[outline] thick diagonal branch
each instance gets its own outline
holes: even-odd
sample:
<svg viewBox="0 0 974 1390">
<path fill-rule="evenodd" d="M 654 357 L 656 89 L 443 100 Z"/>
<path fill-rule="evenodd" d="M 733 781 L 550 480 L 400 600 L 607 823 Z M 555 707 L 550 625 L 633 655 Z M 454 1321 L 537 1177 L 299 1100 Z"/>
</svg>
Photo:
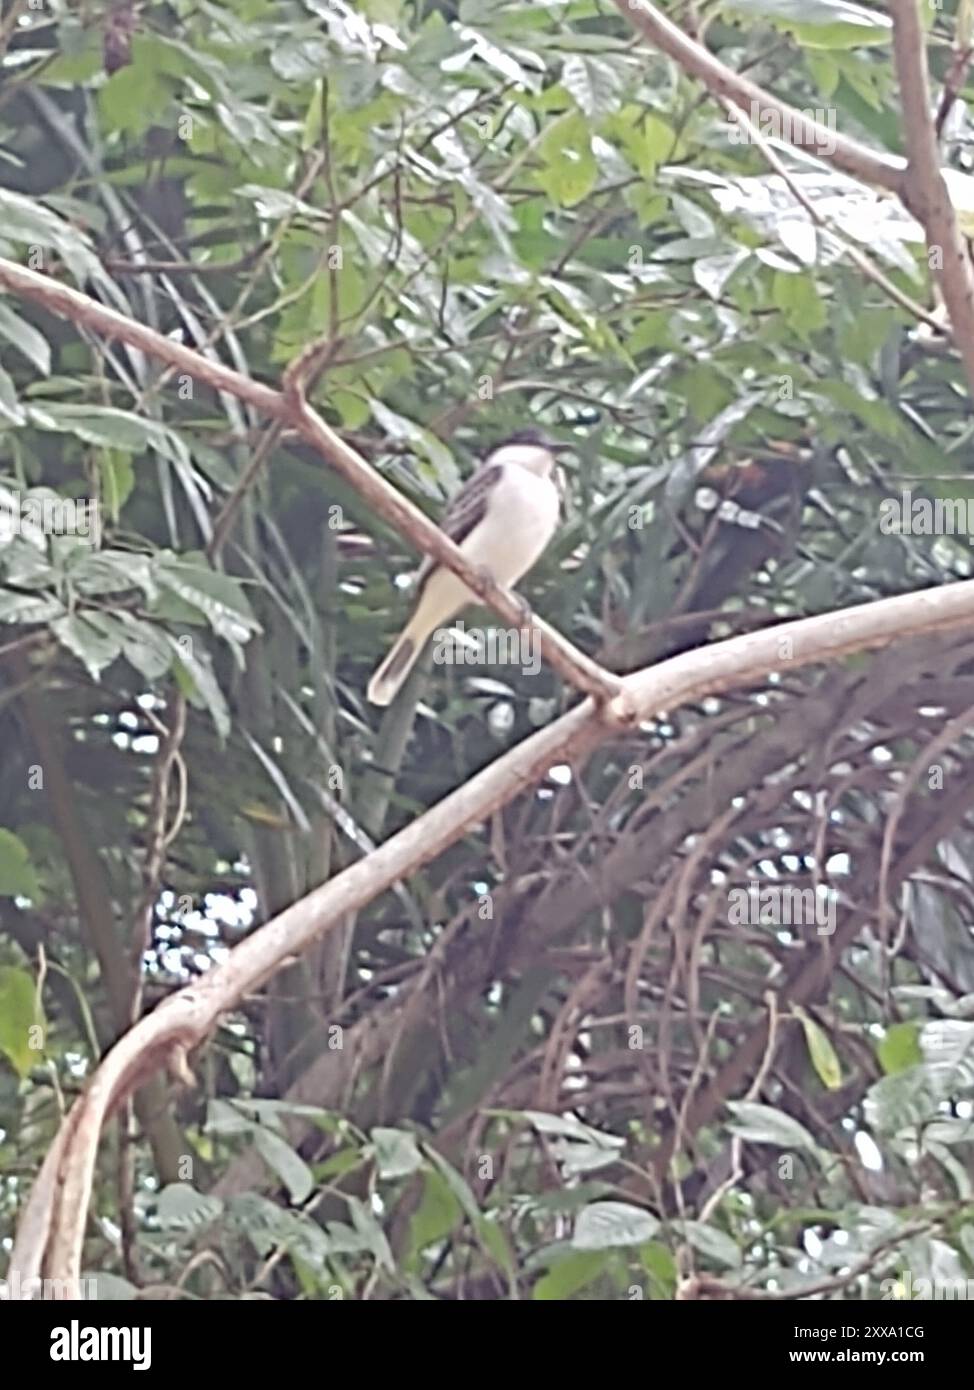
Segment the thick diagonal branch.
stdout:
<svg viewBox="0 0 974 1390">
<path fill-rule="evenodd" d="M 299 393 L 274 390 L 103 305 L 73 288 L 8 260 L 0 259 L 0 287 L 38 304 L 51 313 L 105 337 L 121 340 L 217 391 L 226 392 L 296 432 L 351 485 L 376 512 L 418 548 L 457 574 L 474 593 L 517 630 L 524 626 L 524 608 L 509 590 L 492 582 L 484 572 L 470 563 L 462 551 L 407 498 L 387 483 L 369 464 L 305 404 Z M 616 721 L 624 721 L 625 714 L 618 700 L 619 681 L 535 615 L 530 619 L 538 632 L 542 656 L 571 684 L 606 707 L 612 701 Z"/>
<path fill-rule="evenodd" d="M 684 33 L 647 0 L 615 0 L 616 7 L 633 27 L 657 48 L 675 61 L 685 72 L 701 81 L 713 93 L 748 111 L 754 106 L 764 116 L 773 112 L 779 119 L 782 137 L 797 147 L 809 150 L 851 176 L 899 195 L 903 192 L 904 168 L 901 160 L 875 151 L 821 124 L 728 67 L 701 45 Z"/>
<path fill-rule="evenodd" d="M 930 94 L 924 33 L 919 14 L 919 0 L 891 0 L 890 8 L 894 23 L 894 54 L 901 95 L 904 138 L 908 159 L 903 201 L 924 228 L 931 267 L 937 278 L 950 319 L 954 340 L 961 355 L 970 390 L 974 395 L 974 279 L 967 244 L 959 229 L 954 209 L 940 170 L 940 158 Z"/>
<path fill-rule="evenodd" d="M 205 1040 L 221 1015 L 264 984 L 283 965 L 397 882 L 433 859 L 525 789 L 537 783 L 555 762 L 582 763 L 598 745 L 614 735 L 615 730 L 590 699 L 509 751 L 371 853 L 292 905 L 236 947 L 226 962 L 169 998 L 131 1029 L 108 1054 L 68 1116 L 46 1158 L 23 1215 L 11 1263 L 22 1281 L 42 1273 L 51 1278 L 77 1279 L 100 1133 L 110 1112 L 161 1064 L 178 1069 L 187 1051 Z M 817 664 L 919 635 L 974 626 L 974 580 L 807 618 L 685 653 L 622 679 L 623 697 L 639 721 L 759 680 L 773 670 Z"/>
</svg>

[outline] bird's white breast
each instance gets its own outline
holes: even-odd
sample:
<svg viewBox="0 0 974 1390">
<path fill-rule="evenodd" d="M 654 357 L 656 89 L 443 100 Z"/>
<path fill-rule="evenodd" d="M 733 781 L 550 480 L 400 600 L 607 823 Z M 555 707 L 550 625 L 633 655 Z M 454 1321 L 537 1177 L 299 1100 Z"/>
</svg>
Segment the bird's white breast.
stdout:
<svg viewBox="0 0 974 1390">
<path fill-rule="evenodd" d="M 487 568 L 498 582 L 505 586 L 514 585 L 532 566 L 546 547 L 557 526 L 560 504 L 558 492 L 553 480 L 514 463 L 506 462 L 488 499 L 484 517 L 461 542 L 460 548 L 473 564 Z M 437 567 L 426 582 L 421 602 L 423 636 L 452 618 L 471 602 L 478 602 L 476 596 L 448 569 Z"/>
<path fill-rule="evenodd" d="M 552 480 L 519 466 L 509 464 L 504 467 L 500 478 L 491 494 L 484 518 L 467 537 L 462 547 L 474 563 L 487 565 L 499 583 L 506 585 L 514 584 L 530 569 L 547 545 L 557 526 L 559 511 L 558 492 Z"/>
</svg>

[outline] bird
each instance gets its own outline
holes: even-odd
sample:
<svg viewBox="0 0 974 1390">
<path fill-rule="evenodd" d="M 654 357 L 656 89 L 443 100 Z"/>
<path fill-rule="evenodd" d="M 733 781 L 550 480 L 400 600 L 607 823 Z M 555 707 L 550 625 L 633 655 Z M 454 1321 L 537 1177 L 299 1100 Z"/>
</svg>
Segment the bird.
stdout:
<svg viewBox="0 0 974 1390">
<path fill-rule="evenodd" d="M 562 500 L 557 455 L 573 446 L 552 440 L 541 430 L 530 426 L 517 432 L 493 449 L 449 503 L 440 526 L 476 567 L 487 570 L 498 584 L 508 586 L 518 581 L 536 562 L 557 530 Z M 451 571 L 427 556 L 417 574 L 414 607 L 406 626 L 372 676 L 366 691 L 370 703 L 386 707 L 398 692 L 433 631 L 451 620 L 477 596 Z"/>
</svg>

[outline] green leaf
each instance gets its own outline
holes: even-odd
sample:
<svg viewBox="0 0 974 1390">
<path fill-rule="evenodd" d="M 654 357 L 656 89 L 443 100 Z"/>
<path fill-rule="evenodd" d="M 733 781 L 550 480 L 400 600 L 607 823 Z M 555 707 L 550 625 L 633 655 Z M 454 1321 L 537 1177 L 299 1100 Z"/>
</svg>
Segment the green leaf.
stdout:
<svg viewBox="0 0 974 1390">
<path fill-rule="evenodd" d="M 204 615 L 215 633 L 236 642 L 246 642 L 259 626 L 239 581 L 209 567 L 205 561 L 197 561 L 190 556 L 177 556 L 167 551 L 156 557 L 153 573 L 161 589 L 169 591 Z"/>
<path fill-rule="evenodd" d="M 442 1174 L 434 1170 L 429 1170 L 425 1173 L 422 1200 L 410 1220 L 409 1251 L 415 1254 L 440 1241 L 457 1229 L 463 1219 L 463 1211 L 458 1200 Z"/>
<path fill-rule="evenodd" d="M 0 967 L 0 1053 L 4 1054 L 21 1078 L 25 1077 L 41 1058 L 42 1052 L 31 1044 L 33 1036 L 32 1029 L 43 1026 L 37 1011 L 36 983 L 28 972 L 10 966 Z"/>
<path fill-rule="evenodd" d="M 658 1241 L 651 1241 L 640 1250 L 640 1260 L 643 1266 L 659 1286 L 664 1297 L 671 1298 L 679 1281 L 679 1273 L 675 1258 L 667 1246 Z"/>
<path fill-rule="evenodd" d="M 406 417 L 392 410 L 379 400 L 372 400 L 371 412 L 377 422 L 391 438 L 408 443 L 413 449 L 432 463 L 441 488 L 448 494 L 456 490 L 460 483 L 460 474 L 452 454 L 432 433 Z"/>
<path fill-rule="evenodd" d="M 789 1149 L 795 1148 L 818 1154 L 818 1146 L 809 1131 L 799 1122 L 776 1108 L 753 1102 L 729 1102 L 728 1106 L 736 1120 L 730 1127 L 731 1132 L 750 1143 L 766 1144 Z"/>
<path fill-rule="evenodd" d="M 564 116 L 553 122 L 540 146 L 540 152 L 545 162 L 537 177 L 540 186 L 557 205 L 564 207 L 573 207 L 589 195 L 598 181 L 598 164 L 593 151 L 588 123 L 581 114 Z"/>
<path fill-rule="evenodd" d="M 366 1238 L 340 1223 L 329 1223 L 326 1233 L 309 1217 L 299 1212 L 290 1211 L 256 1193 L 245 1193 L 228 1199 L 225 1218 L 230 1226 L 244 1234 L 263 1257 L 281 1245 L 293 1255 L 307 1263 L 311 1269 L 322 1271 L 330 1254 L 345 1251 L 354 1253 L 368 1248 Z"/>
<path fill-rule="evenodd" d="M 784 315 L 790 328 L 804 338 L 824 327 L 827 320 L 827 312 L 813 276 L 805 274 L 791 274 L 778 270 L 773 278 L 772 295 L 774 304 Z"/>
<path fill-rule="evenodd" d="M 827 99 L 833 96 L 838 86 L 840 78 L 840 70 L 836 59 L 824 52 L 806 52 L 804 56 L 805 62 L 822 96 Z"/>
<path fill-rule="evenodd" d="M 137 588 L 143 590 L 151 600 L 158 592 L 154 584 L 148 557 L 131 552 L 108 548 L 94 550 L 86 546 L 78 546 L 71 552 L 66 565 L 72 583 L 80 594 L 87 596 L 124 593 Z"/>
<path fill-rule="evenodd" d="M 403 0 L 357 0 L 357 8 L 373 23 L 379 23 L 394 27 L 398 26 L 401 20 Z"/>
<path fill-rule="evenodd" d="M 877 1057 L 886 1075 L 895 1075 L 921 1063 L 923 1059 L 923 1054 L 920 1044 L 920 1024 L 916 1021 L 908 1021 L 890 1025 L 877 1047 Z"/>
<path fill-rule="evenodd" d="M 424 1159 L 416 1143 L 415 1136 L 408 1131 L 378 1127 L 371 1131 L 370 1136 L 374 1151 L 376 1164 L 380 1178 L 393 1179 L 408 1176 L 423 1167 Z"/>
<path fill-rule="evenodd" d="M 357 1146 L 338 1150 L 322 1163 L 314 1165 L 313 1172 L 316 1181 L 321 1182 L 330 1180 L 335 1177 L 339 1177 L 360 1167 L 363 1161 L 361 1150 Z"/>
<path fill-rule="evenodd" d="M 395 1269 L 395 1260 L 384 1232 L 377 1218 L 368 1206 L 354 1198 L 345 1196 L 355 1230 L 366 1241 L 366 1248 L 371 1251 L 379 1268 L 391 1271 Z"/>
<path fill-rule="evenodd" d="M 941 168 L 941 175 L 947 187 L 948 193 L 954 208 L 961 231 L 969 238 L 974 236 L 974 177 L 960 170 Z"/>
<path fill-rule="evenodd" d="M 262 185 L 245 184 L 235 190 L 237 194 L 252 203 L 259 215 L 270 220 L 278 220 L 302 215 L 319 221 L 320 215 L 313 205 L 299 199 L 287 190 Z"/>
<path fill-rule="evenodd" d="M 716 233 L 715 223 L 707 212 L 690 199 L 675 192 L 671 198 L 673 209 L 688 237 L 702 240 L 714 237 Z"/>
<path fill-rule="evenodd" d="M 55 250 L 66 262 L 77 280 L 81 280 L 88 276 L 97 278 L 103 274 L 99 263 L 92 252 L 89 239 L 65 220 L 39 202 L 0 187 L 0 232 L 4 238 Z"/>
<path fill-rule="evenodd" d="M 575 1293 L 591 1284 L 607 1268 L 609 1257 L 604 1250 L 575 1251 L 565 1253 L 552 1262 L 547 1273 L 536 1282 L 532 1291 L 532 1299 L 539 1301 L 561 1301 L 569 1298 Z"/>
<path fill-rule="evenodd" d="M 924 1058 L 924 1066 L 934 1078 L 942 1094 L 946 1095 L 955 1089 L 968 1089 L 974 1086 L 974 1021 L 946 1018 L 930 1020 L 923 1025 L 920 1035 L 920 1042 Z"/>
<path fill-rule="evenodd" d="M 351 391 L 338 390 L 332 393 L 329 403 L 339 413 L 341 424 L 344 428 L 351 430 L 358 430 L 369 421 L 371 413 L 368 401 L 362 397 Z"/>
<path fill-rule="evenodd" d="M 48 622 L 65 612 L 64 604 L 54 596 L 42 593 L 32 595 L 0 590 L 0 622 L 31 624 Z"/>
<path fill-rule="evenodd" d="M 13 311 L 6 303 L 0 301 L 0 335 L 6 338 L 29 361 L 44 375 L 49 375 L 51 368 L 51 355 L 50 346 L 43 334 Z"/>
<path fill-rule="evenodd" d="M 846 0 L 728 0 L 727 8 L 742 13 L 770 16 L 799 21 L 803 24 L 814 25 L 845 23 L 868 29 L 878 28 L 888 32 L 892 30 L 892 21 L 889 16 Z"/>
<path fill-rule="evenodd" d="M 173 654 L 165 633 L 145 621 L 125 612 L 120 612 L 119 616 L 126 631 L 122 634 L 122 651 L 124 656 L 141 675 L 151 682 L 159 679 L 170 669 L 173 659 Z"/>
<path fill-rule="evenodd" d="M 884 1077 L 869 1088 L 864 1099 L 863 1110 L 867 1122 L 871 1129 L 880 1134 L 894 1134 L 908 1127 L 920 1127 L 930 1122 L 937 1114 L 942 1098 L 940 1090 L 926 1066 L 918 1065 Z"/>
<path fill-rule="evenodd" d="M 174 674 L 181 689 L 194 705 L 203 707 L 208 710 L 221 737 L 228 737 L 231 726 L 230 717 L 225 698 L 213 673 L 211 660 L 208 653 L 201 649 L 196 638 L 187 636 L 179 638 L 167 633 L 166 638 L 175 656 Z"/>
<path fill-rule="evenodd" d="M 161 427 L 154 422 L 142 419 L 136 414 L 108 407 L 51 402 L 29 407 L 30 423 L 39 429 L 72 434 L 87 443 L 137 454 L 160 444 Z"/>
<path fill-rule="evenodd" d="M 164 115 L 172 100 L 172 88 L 162 76 L 145 63 L 135 62 L 120 69 L 109 77 L 97 92 L 97 105 L 103 127 L 110 132 L 118 132 L 137 137 L 143 134 Z"/>
<path fill-rule="evenodd" d="M 88 25 L 83 29 L 80 24 L 72 24 L 71 17 L 66 15 L 59 23 L 59 41 L 62 52 L 48 62 L 48 53 L 44 53 L 45 61 L 35 78 L 40 85 L 68 89 L 76 89 L 96 78 L 104 69 L 104 56 L 100 26 Z"/>
<path fill-rule="evenodd" d="M 628 352 L 634 357 L 651 349 L 672 346 L 670 339 L 670 316 L 668 312 L 660 311 L 649 311 L 641 314 L 633 330 L 624 340 Z"/>
<path fill-rule="evenodd" d="M 584 115 L 591 118 L 608 114 L 618 109 L 620 103 L 618 95 L 622 86 L 622 74 L 616 65 L 608 61 L 574 53 L 565 59 L 561 81 Z"/>
<path fill-rule="evenodd" d="M 892 22 L 888 15 L 844 0 L 787 0 L 730 0 L 729 8 L 738 12 L 766 17 L 783 29 L 791 32 L 802 46 L 826 49 L 840 49 L 888 43 L 891 37 Z"/>
<path fill-rule="evenodd" d="M 710 1261 L 728 1268 L 740 1268 L 743 1262 L 741 1250 L 735 1241 L 727 1234 L 714 1226 L 695 1221 L 686 1221 L 681 1228 L 682 1232 L 693 1247 Z"/>
<path fill-rule="evenodd" d="M 508 1113 L 528 1121 L 542 1134 L 559 1136 L 582 1142 L 600 1144 L 610 1149 L 621 1150 L 625 1145 L 624 1139 L 614 1135 L 605 1134 L 589 1126 L 571 1114 L 560 1115 L 542 1111 L 525 1110 Z"/>
<path fill-rule="evenodd" d="M 749 259 L 750 253 L 742 248 L 737 248 L 727 253 L 709 257 L 702 257 L 695 261 L 693 267 L 694 280 L 711 298 L 718 299 L 723 294 L 729 280 L 742 263 Z"/>
<path fill-rule="evenodd" d="M 270 64 L 274 72 L 286 82 L 293 83 L 316 80 L 329 70 L 332 59 L 332 52 L 326 40 L 314 33 L 306 30 L 286 39 L 270 53 Z"/>
<path fill-rule="evenodd" d="M 476 1198 L 465 1179 L 436 1149 L 430 1148 L 427 1155 L 440 1173 L 470 1221 L 476 1224 L 481 1214 Z"/>
<path fill-rule="evenodd" d="M 112 522 L 117 522 L 122 508 L 132 491 L 135 480 L 135 473 L 130 458 L 125 454 L 110 449 L 99 455 L 98 461 L 101 487 L 101 499 Z"/>
<path fill-rule="evenodd" d="M 517 1270 L 517 1258 L 511 1246 L 506 1230 L 489 1215 L 483 1215 L 475 1222 L 475 1229 L 483 1249 L 499 1268 L 513 1278 Z"/>
<path fill-rule="evenodd" d="M 221 125 L 228 135 L 244 150 L 256 144 L 276 149 L 281 143 L 277 126 L 268 117 L 265 111 L 257 105 L 239 100 L 228 93 L 216 105 L 215 110 Z"/>
<path fill-rule="evenodd" d="M 794 1011 L 802 1024 L 811 1060 L 816 1072 L 823 1083 L 830 1090 L 839 1089 L 842 1083 L 841 1066 L 837 1055 L 829 1037 L 813 1018 L 808 1015 L 803 1008 L 796 1007 Z"/>
<path fill-rule="evenodd" d="M 50 629 L 65 648 L 81 661 L 95 681 L 99 679 L 101 671 L 110 665 L 122 652 L 122 642 L 119 635 L 106 632 L 86 616 L 79 614 L 68 614 L 54 620 L 50 625 Z"/>
<path fill-rule="evenodd" d="M 641 116 L 637 108 L 628 108 L 614 119 L 609 127 L 618 140 L 625 155 L 645 180 L 650 181 L 654 179 L 658 166 L 662 163 L 681 159 L 686 153 L 673 127 L 654 112 Z M 640 118 L 633 121 L 633 115 Z"/>
<path fill-rule="evenodd" d="M 162 1230 L 195 1231 L 217 1219 L 223 1211 L 223 1202 L 219 1197 L 200 1193 L 188 1183 L 172 1183 L 164 1187 L 157 1197 L 155 1218 Z"/>
<path fill-rule="evenodd" d="M 27 412 L 18 400 L 15 384 L 10 376 L 4 369 L 0 367 L 0 419 L 6 419 L 16 426 L 23 426 L 27 420 Z"/>
<path fill-rule="evenodd" d="M 0 896 L 24 896 L 35 900 L 41 895 L 35 869 L 31 863 L 28 848 L 19 837 L 9 830 L 0 828 Z"/>
<path fill-rule="evenodd" d="M 659 1228 L 660 1222 L 644 1209 L 628 1203 L 611 1201 L 592 1203 L 578 1214 L 572 1239 L 572 1246 L 577 1250 L 601 1250 L 618 1247 L 641 1245 L 653 1238 Z"/>
<path fill-rule="evenodd" d="M 281 1135 L 263 1125 L 255 1125 L 250 1134 L 257 1151 L 271 1170 L 279 1177 L 286 1187 L 292 1204 L 302 1204 L 310 1195 L 314 1188 L 314 1179 L 310 1169 L 303 1159 Z"/>
</svg>

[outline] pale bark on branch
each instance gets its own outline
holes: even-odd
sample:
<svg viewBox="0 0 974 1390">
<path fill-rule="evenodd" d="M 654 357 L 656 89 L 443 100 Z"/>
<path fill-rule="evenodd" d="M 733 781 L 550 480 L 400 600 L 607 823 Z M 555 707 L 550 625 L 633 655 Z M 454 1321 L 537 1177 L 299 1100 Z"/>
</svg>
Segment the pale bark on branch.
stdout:
<svg viewBox="0 0 974 1390">
<path fill-rule="evenodd" d="M 974 580 L 792 622 L 689 652 L 622 679 L 612 676 L 537 619 L 544 657 L 588 698 L 556 722 L 509 751 L 377 849 L 295 903 L 252 934 L 206 977 L 173 994 L 134 1026 L 105 1057 L 58 1132 L 23 1212 L 10 1267 L 21 1278 L 78 1279 L 100 1135 L 109 1115 L 149 1076 L 164 1065 L 178 1078 L 186 1079 L 186 1055 L 209 1036 L 221 1015 L 263 984 L 281 967 L 397 882 L 427 863 L 524 790 L 536 784 L 554 763 L 583 761 L 601 742 L 664 711 L 755 682 L 774 670 L 837 660 L 846 655 L 919 635 L 974 625 Z M 293 430 L 350 483 L 376 512 L 424 551 L 451 568 L 503 618 L 520 627 L 524 617 L 515 599 L 469 566 L 460 551 L 405 498 L 395 491 L 293 393 L 275 391 L 119 314 L 78 291 L 7 260 L 0 260 L 0 287 L 90 331 L 121 341 L 219 391 L 230 393 Z M 735 101 L 766 100 L 768 95 L 737 78 L 665 21 L 660 31 L 677 61 L 690 60 L 715 90 Z M 903 193 L 903 170 L 846 140 L 833 161 L 852 174 Z M 619 5 L 632 18 L 656 14 L 649 6 Z M 807 130 L 809 144 L 817 149 L 821 133 Z"/>
<path fill-rule="evenodd" d="M 773 112 L 779 119 L 783 139 L 820 157 L 851 176 L 899 195 L 903 194 L 905 169 L 901 159 L 871 149 L 859 142 L 838 134 L 730 68 L 698 42 L 691 38 L 647 0 L 614 0 L 616 7 L 640 34 L 679 65 L 687 74 L 698 79 L 714 94 L 749 112 L 753 106 L 760 110 L 763 117 Z"/>
<path fill-rule="evenodd" d="M 382 478 L 368 463 L 307 406 L 299 392 L 277 391 L 104 305 L 66 284 L 0 257 L 0 287 L 102 337 L 122 341 L 211 389 L 231 395 L 295 432 L 358 492 L 371 509 L 415 545 L 459 575 L 471 590 L 515 629 L 525 627 L 525 608 L 507 589 L 491 582 L 484 571 L 472 565 L 458 547 L 410 501 Z M 618 702 L 619 681 L 534 614 L 530 623 L 538 631 L 541 654 L 568 683 L 604 704 L 613 703 L 613 717 L 625 723 L 626 713 Z"/>
<path fill-rule="evenodd" d="M 107 1055 L 63 1124 L 39 1174 L 23 1216 L 11 1262 L 22 1280 L 39 1276 L 77 1280 L 100 1133 L 111 1111 L 155 1068 L 168 1064 L 172 1072 L 185 1074 L 185 1055 L 207 1038 L 222 1014 L 265 983 L 281 966 L 397 882 L 430 861 L 521 792 L 536 784 L 554 763 L 579 763 L 618 730 L 593 700 L 586 700 L 553 724 L 517 745 L 367 856 L 286 909 L 234 949 L 228 960 L 201 980 L 173 994 L 131 1029 Z M 974 581 L 966 581 L 800 620 L 682 654 L 622 679 L 623 694 L 640 722 L 702 698 L 753 683 L 773 670 L 833 661 L 850 654 L 916 636 L 974 626 Z"/>
<path fill-rule="evenodd" d="M 901 96 L 904 141 L 908 157 L 903 201 L 924 228 L 930 265 L 939 283 L 955 343 L 961 355 L 970 390 L 974 396 L 974 282 L 968 245 L 958 226 L 956 214 L 940 169 L 940 156 L 931 101 L 924 32 L 919 13 L 919 0 L 891 0 L 890 9 L 894 24 L 894 55 Z"/>
<path fill-rule="evenodd" d="M 778 117 L 782 139 L 815 155 L 848 175 L 897 195 L 924 228 L 930 265 L 937 278 L 947 310 L 952 336 L 962 359 L 969 390 L 974 397 L 974 278 L 968 249 L 941 173 L 938 145 L 927 70 L 925 33 L 920 19 L 919 0 L 890 0 L 895 63 L 900 87 L 907 161 L 874 150 L 821 124 L 733 70 L 681 30 L 647 0 L 613 0 L 617 8 L 642 36 L 703 84 L 715 96 L 750 114 L 759 110 L 763 121 L 770 114 Z"/>
</svg>

